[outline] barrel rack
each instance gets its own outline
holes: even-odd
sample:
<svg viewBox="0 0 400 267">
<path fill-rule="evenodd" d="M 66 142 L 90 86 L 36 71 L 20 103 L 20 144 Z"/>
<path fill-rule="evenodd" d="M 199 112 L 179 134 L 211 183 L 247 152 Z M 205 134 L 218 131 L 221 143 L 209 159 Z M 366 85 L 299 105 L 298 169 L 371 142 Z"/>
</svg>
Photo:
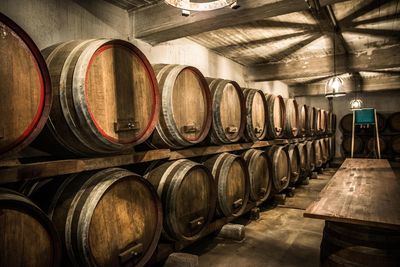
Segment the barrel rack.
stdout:
<svg viewBox="0 0 400 267">
<path fill-rule="evenodd" d="M 161 149 L 118 155 L 103 157 L 72 159 L 53 160 L 45 159 L 35 161 L 35 158 L 29 159 L 33 163 L 24 163 L 24 160 L 18 159 L 8 159 L 0 160 L 0 185 L 10 183 L 42 178 L 51 177 L 88 171 L 128 165 L 159 160 L 174 160 L 198 157 L 228 152 L 232 152 L 251 149 L 262 148 L 274 145 L 283 145 L 313 140 L 332 136 L 327 134 L 310 137 L 287 139 L 279 139 L 260 141 L 253 143 L 239 143 L 216 146 L 192 147 L 180 150 Z M 175 251 L 179 251 L 197 241 L 182 241 L 170 242 L 160 241 L 152 257 L 146 266 L 151 266 L 165 260 L 169 255 Z M 229 223 L 238 218 L 232 216 L 219 218 L 213 221 L 206 227 L 198 240 L 216 232 L 221 229 L 224 225 Z M 247 213 L 267 201 L 262 201 L 254 202 L 249 200 L 243 214 Z"/>
<path fill-rule="evenodd" d="M 174 160 L 197 157 L 235 151 L 245 150 L 253 148 L 260 148 L 275 145 L 282 145 L 306 141 L 325 137 L 328 135 L 320 136 L 289 139 L 279 139 L 264 141 L 260 141 L 253 143 L 240 143 L 217 146 L 195 147 L 179 150 L 162 149 L 139 152 L 134 152 L 131 154 L 116 155 L 112 156 L 91 158 L 71 159 L 44 161 L 39 161 L 32 163 L 21 163 L 18 159 L 6 160 L 0 160 L 0 184 L 3 184 L 33 179 L 43 178 L 94 170 L 127 165 L 164 159 L 169 160 Z"/>
</svg>

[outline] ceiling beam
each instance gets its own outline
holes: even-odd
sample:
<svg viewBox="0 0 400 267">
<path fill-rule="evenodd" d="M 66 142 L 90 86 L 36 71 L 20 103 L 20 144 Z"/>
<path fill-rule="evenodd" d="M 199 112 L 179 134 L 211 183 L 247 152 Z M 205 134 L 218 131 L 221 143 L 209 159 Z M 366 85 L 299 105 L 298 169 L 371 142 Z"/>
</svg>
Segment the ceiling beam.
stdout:
<svg viewBox="0 0 400 267">
<path fill-rule="evenodd" d="M 400 75 L 391 75 L 389 76 L 380 76 L 368 78 L 363 78 L 361 82 L 360 89 L 356 90 L 359 92 L 374 92 L 381 91 L 400 90 Z M 290 87 L 291 95 L 294 95 L 295 97 L 308 96 L 316 96 L 325 94 L 325 83 L 313 83 L 315 84 L 299 85 Z M 345 79 L 344 82 L 343 91 L 347 93 L 355 92 L 353 79 Z"/>
<path fill-rule="evenodd" d="M 290 80 L 291 79 L 311 77 L 315 77 L 332 74 L 333 70 L 333 56 L 326 56 L 324 57 L 298 60 L 285 63 L 273 63 L 251 66 L 249 69 L 249 80 L 254 81 Z M 337 73 L 349 73 L 361 71 L 372 71 L 382 69 L 400 67 L 400 45 L 396 45 L 394 46 L 371 50 L 366 51 L 355 55 L 351 54 L 336 55 L 336 67 Z"/>
<path fill-rule="evenodd" d="M 180 10 L 166 5 L 162 3 L 132 12 L 132 18 L 134 27 L 135 37 L 151 44 L 155 44 L 184 37 L 190 36 L 205 32 L 214 30 L 225 27 L 233 26 L 267 18 L 306 10 L 310 7 L 307 1 L 299 0 L 241 0 L 239 3 L 241 7 L 237 10 L 233 10 L 226 8 L 208 12 L 200 12 L 194 13 L 188 17 L 181 16 Z M 345 0 L 321 0 L 319 5 L 323 6 L 339 2 L 347 1 Z"/>
</svg>

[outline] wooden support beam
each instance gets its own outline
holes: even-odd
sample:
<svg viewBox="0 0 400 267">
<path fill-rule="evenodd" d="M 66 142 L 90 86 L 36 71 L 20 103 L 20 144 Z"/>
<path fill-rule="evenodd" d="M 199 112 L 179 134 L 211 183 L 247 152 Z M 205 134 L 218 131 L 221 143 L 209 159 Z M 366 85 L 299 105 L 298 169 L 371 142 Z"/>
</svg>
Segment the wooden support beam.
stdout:
<svg viewBox="0 0 400 267">
<path fill-rule="evenodd" d="M 267 18 L 306 10 L 310 7 L 307 1 L 299 0 L 240 0 L 240 7 L 237 11 L 227 8 L 206 12 L 200 12 L 194 13 L 188 17 L 183 17 L 180 10 L 162 3 L 132 12 L 132 17 L 135 33 L 135 37 L 151 44 L 155 44 L 163 42 L 193 35 L 222 28 L 246 23 Z M 319 4 L 323 6 L 347 0 L 322 0 Z"/>
<path fill-rule="evenodd" d="M 325 57 L 306 59 L 284 63 L 271 63 L 251 66 L 249 69 L 249 80 L 254 81 L 286 80 L 299 78 L 316 77 L 332 74 L 333 70 L 333 56 L 325 56 Z M 355 72 L 362 71 L 372 71 L 381 69 L 399 67 L 400 65 L 400 45 L 387 47 L 373 50 L 372 49 L 357 55 L 352 54 L 348 55 L 336 55 L 336 67 L 337 73 Z"/>
<path fill-rule="evenodd" d="M 374 92 L 379 91 L 400 90 L 400 75 L 389 75 L 385 76 L 379 76 L 371 78 L 363 78 L 361 88 L 362 92 Z M 325 82 L 305 85 L 294 86 L 290 88 L 291 92 L 295 97 L 308 96 L 325 95 Z M 348 93 L 354 92 L 354 82 L 352 79 L 344 80 L 344 91 Z"/>
</svg>

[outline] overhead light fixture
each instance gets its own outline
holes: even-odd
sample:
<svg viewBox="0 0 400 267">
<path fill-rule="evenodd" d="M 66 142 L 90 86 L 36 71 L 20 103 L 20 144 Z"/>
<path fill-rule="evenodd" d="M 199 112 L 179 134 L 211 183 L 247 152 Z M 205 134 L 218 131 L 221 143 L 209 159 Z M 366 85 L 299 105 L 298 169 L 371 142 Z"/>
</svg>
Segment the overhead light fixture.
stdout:
<svg viewBox="0 0 400 267">
<path fill-rule="evenodd" d="M 363 102 L 362 100 L 358 98 L 355 98 L 350 101 L 350 110 L 361 110 L 363 106 Z"/>
<path fill-rule="evenodd" d="M 236 9 L 240 7 L 237 3 L 237 0 L 210 0 L 212 1 L 206 0 L 164 0 L 166 3 L 182 10 L 182 15 L 185 16 L 189 16 L 191 11 L 210 11 L 226 7 L 229 7 L 233 9 Z"/>
<path fill-rule="evenodd" d="M 344 96 L 347 94 L 343 91 L 343 80 L 339 77 L 337 76 L 336 69 L 336 28 L 334 28 L 333 41 L 333 61 L 334 77 L 333 77 L 327 81 L 325 88 L 325 96 L 328 98 Z"/>
</svg>

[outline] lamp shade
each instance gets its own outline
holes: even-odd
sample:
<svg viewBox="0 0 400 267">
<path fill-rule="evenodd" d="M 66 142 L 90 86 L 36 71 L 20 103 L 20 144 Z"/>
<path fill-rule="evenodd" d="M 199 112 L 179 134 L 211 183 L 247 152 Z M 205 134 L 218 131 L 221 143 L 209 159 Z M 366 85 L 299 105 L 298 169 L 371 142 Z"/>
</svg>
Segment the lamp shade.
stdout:
<svg viewBox="0 0 400 267">
<path fill-rule="evenodd" d="M 363 103 L 363 101 L 362 100 L 358 98 L 355 98 L 350 101 L 350 110 L 358 110 L 362 109 Z"/>
<path fill-rule="evenodd" d="M 336 76 L 328 80 L 325 87 L 325 96 L 328 97 L 334 97 L 345 96 L 346 94 L 343 90 L 343 81 L 340 77 Z"/>
<path fill-rule="evenodd" d="M 183 10 L 194 11 L 208 11 L 223 8 L 229 6 L 233 6 L 238 1 L 236 0 L 211 0 L 207 1 L 207 0 L 202 1 L 184 0 L 164 0 L 166 3 L 172 6 L 179 8 Z"/>
</svg>

